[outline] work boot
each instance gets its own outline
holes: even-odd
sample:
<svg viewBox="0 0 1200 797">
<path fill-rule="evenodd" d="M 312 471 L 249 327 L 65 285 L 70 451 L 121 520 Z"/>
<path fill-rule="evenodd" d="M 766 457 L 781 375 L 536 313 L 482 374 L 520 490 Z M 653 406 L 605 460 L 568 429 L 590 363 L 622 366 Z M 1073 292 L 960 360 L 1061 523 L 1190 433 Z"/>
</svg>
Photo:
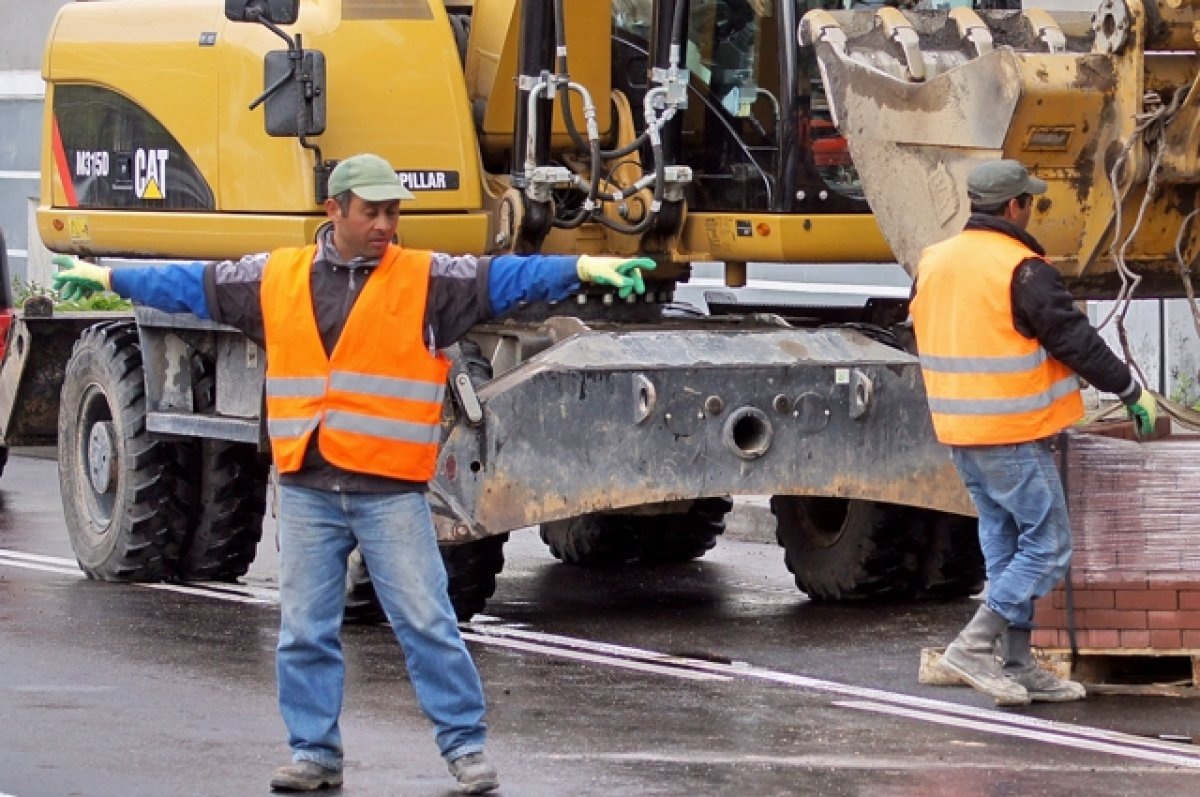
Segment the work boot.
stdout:
<svg viewBox="0 0 1200 797">
<path fill-rule="evenodd" d="M 301 760 L 279 767 L 271 777 L 270 786 L 273 791 L 296 792 L 308 792 L 339 787 L 344 783 L 341 769 L 330 769 L 310 760 Z"/>
<path fill-rule="evenodd" d="M 1034 661 L 1030 642 L 1031 634 L 1030 630 L 1009 628 L 1001 637 L 999 647 L 1005 676 L 1024 687 L 1033 702 L 1069 702 L 1083 699 L 1087 692 L 1081 683 L 1060 679 L 1043 669 Z"/>
<path fill-rule="evenodd" d="M 499 782 L 497 770 L 491 763 L 487 761 L 481 752 L 467 754 L 456 758 L 448 762 L 449 771 L 455 778 L 463 791 L 470 794 L 480 794 L 494 790 L 499 787 Z"/>
<path fill-rule="evenodd" d="M 940 666 L 946 671 L 960 678 L 974 688 L 994 698 L 998 705 L 1006 706 L 1025 705 L 1030 702 L 1030 697 L 1023 685 L 1006 677 L 996 654 L 997 639 L 1008 629 L 1008 621 L 984 604 L 946 650 L 940 660 Z"/>
</svg>

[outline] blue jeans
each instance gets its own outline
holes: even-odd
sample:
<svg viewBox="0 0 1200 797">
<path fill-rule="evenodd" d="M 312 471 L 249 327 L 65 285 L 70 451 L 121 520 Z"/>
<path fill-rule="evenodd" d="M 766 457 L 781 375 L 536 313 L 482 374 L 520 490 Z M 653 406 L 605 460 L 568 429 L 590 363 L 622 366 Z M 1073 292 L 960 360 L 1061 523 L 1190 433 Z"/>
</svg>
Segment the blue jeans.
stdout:
<svg viewBox="0 0 1200 797">
<path fill-rule="evenodd" d="M 1034 601 L 1048 593 L 1067 573 L 1072 551 L 1072 541 L 1065 496 L 1049 442 L 1044 440 L 1012 445 L 976 446 L 951 446 L 953 459 L 979 514 L 978 532 L 988 580 L 986 604 L 1017 629 L 1031 629 Z"/>
<path fill-rule="evenodd" d="M 344 759 L 338 720 L 342 704 L 345 671 L 340 636 L 344 607 L 348 556 L 356 544 L 360 547 L 378 597 L 404 653 L 410 680 L 423 712 L 434 722 L 439 750 L 446 761 L 483 749 L 485 738 L 485 705 L 479 676 L 460 634 L 447 590 L 447 582 L 426 497 L 420 493 L 398 494 L 342 493 L 285 485 L 280 490 L 280 575 L 281 627 L 277 649 L 278 700 L 295 761 L 308 760 L 339 770 Z"/>
</svg>

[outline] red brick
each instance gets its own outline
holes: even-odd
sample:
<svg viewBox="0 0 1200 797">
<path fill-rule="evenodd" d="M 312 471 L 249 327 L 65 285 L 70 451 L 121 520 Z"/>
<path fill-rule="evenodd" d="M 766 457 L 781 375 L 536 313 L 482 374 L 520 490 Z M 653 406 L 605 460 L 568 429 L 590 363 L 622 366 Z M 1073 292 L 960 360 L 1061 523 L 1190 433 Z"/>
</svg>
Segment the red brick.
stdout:
<svg viewBox="0 0 1200 797">
<path fill-rule="evenodd" d="M 1073 604 L 1075 609 L 1113 609 L 1115 605 L 1115 592 L 1110 589 L 1099 589 L 1092 588 L 1076 591 L 1073 596 Z"/>
<path fill-rule="evenodd" d="M 1200 572 L 1193 575 L 1185 573 L 1184 576 L 1185 580 L 1170 580 L 1165 578 L 1159 579 L 1152 575 L 1151 579 L 1149 583 L 1149 588 L 1153 590 L 1162 590 L 1162 589 L 1179 591 L 1200 590 Z"/>
<path fill-rule="evenodd" d="M 1193 611 L 1147 611 L 1149 628 L 1174 629 L 1187 629 L 1200 630 L 1200 610 Z"/>
<path fill-rule="evenodd" d="M 1119 610 L 1146 610 L 1173 611 L 1178 609 L 1178 591 L 1163 589 L 1151 589 L 1144 592 L 1134 591 L 1123 591 L 1115 592 L 1115 608 Z"/>
<path fill-rule="evenodd" d="M 1052 627 L 1057 628 L 1066 626 L 1066 614 L 1064 610 L 1052 608 L 1048 606 L 1043 607 L 1039 605 L 1035 607 L 1033 621 L 1034 625 L 1040 627 Z"/>
<path fill-rule="evenodd" d="M 1150 647 L 1151 633 L 1147 630 L 1123 630 L 1119 632 L 1120 643 L 1120 647 L 1126 649 L 1142 649 Z"/>
<path fill-rule="evenodd" d="M 1120 647 L 1120 642 L 1119 631 L 1115 630 L 1101 629 L 1093 629 L 1084 633 L 1088 636 L 1088 641 L 1086 644 L 1082 641 L 1079 642 L 1080 647 L 1089 647 L 1099 649 L 1114 649 Z"/>
<path fill-rule="evenodd" d="M 1059 648 L 1058 629 L 1041 628 L 1033 630 L 1031 637 L 1031 642 L 1033 646 L 1041 648 Z"/>
<path fill-rule="evenodd" d="M 1200 630 L 1188 630 L 1186 629 L 1181 632 L 1182 640 L 1182 647 L 1185 649 L 1196 650 L 1200 650 Z"/>
<path fill-rule="evenodd" d="M 1179 649 L 1182 645 L 1182 632 L 1177 629 L 1156 629 L 1150 631 L 1150 645 L 1152 648 L 1165 650 L 1172 649 Z"/>
<path fill-rule="evenodd" d="M 1188 610 L 1200 609 L 1200 590 L 1188 590 L 1179 592 L 1179 609 Z"/>
<path fill-rule="evenodd" d="M 1065 593 L 1063 589 L 1059 588 L 1052 591 L 1049 596 L 1043 599 L 1044 602 L 1053 608 L 1060 609 L 1064 608 L 1066 604 Z"/>
<path fill-rule="evenodd" d="M 1080 626 L 1092 629 L 1144 629 L 1149 627 L 1146 611 L 1127 611 L 1089 609 L 1077 613 L 1077 619 Z M 1176 626 L 1156 626 L 1160 627 L 1178 627 Z"/>
<path fill-rule="evenodd" d="M 1121 573 L 1121 580 L 1110 582 L 1107 586 L 1112 589 L 1117 590 L 1145 590 L 1149 589 L 1149 584 L 1147 579 L 1143 578 L 1133 578 L 1134 574 Z"/>
</svg>

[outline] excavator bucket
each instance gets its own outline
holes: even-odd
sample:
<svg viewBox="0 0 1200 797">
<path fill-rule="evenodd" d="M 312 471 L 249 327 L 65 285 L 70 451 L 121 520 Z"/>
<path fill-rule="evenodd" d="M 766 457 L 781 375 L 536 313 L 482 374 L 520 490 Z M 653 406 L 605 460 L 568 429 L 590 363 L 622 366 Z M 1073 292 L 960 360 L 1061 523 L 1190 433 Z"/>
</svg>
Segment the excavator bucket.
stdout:
<svg viewBox="0 0 1200 797">
<path fill-rule="evenodd" d="M 801 46 L 813 47 L 835 123 L 845 137 L 874 215 L 897 258 L 911 275 L 924 247 L 960 231 L 970 211 L 965 189 L 966 174 L 981 160 L 1016 158 L 1049 184 L 1048 192 L 1036 200 L 1030 228 L 1076 295 L 1102 297 L 1118 294 L 1134 273 L 1143 279 L 1138 296 L 1180 296 L 1197 247 L 1192 215 L 1199 180 L 1194 82 L 1199 64 L 1190 30 L 1195 12 L 1152 9 L 1153 26 L 1143 5 L 1107 0 L 1094 15 L 1041 11 L 903 11 L 890 7 L 869 11 L 811 11 L 798 27 Z"/>
</svg>

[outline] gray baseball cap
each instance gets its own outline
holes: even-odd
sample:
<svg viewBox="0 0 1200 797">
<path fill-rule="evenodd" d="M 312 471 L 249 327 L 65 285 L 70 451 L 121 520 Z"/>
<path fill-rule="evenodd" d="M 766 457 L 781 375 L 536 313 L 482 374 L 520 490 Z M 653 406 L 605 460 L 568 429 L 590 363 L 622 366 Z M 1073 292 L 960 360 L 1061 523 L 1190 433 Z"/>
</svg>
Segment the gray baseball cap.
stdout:
<svg viewBox="0 0 1200 797">
<path fill-rule="evenodd" d="M 328 182 L 328 191 L 330 196 L 336 196 L 346 191 L 351 191 L 364 200 L 375 202 L 415 199 L 414 195 L 401 183 L 396 172 L 386 160 L 374 154 L 359 154 L 343 160 L 333 169 Z"/>
<path fill-rule="evenodd" d="M 1010 159 L 1001 159 L 982 163 L 974 167 L 967 176 L 968 197 L 974 203 L 985 207 L 1002 204 L 1022 194 L 1041 195 L 1047 190 L 1046 182 L 1029 174 L 1027 170 L 1020 162 Z"/>
</svg>

